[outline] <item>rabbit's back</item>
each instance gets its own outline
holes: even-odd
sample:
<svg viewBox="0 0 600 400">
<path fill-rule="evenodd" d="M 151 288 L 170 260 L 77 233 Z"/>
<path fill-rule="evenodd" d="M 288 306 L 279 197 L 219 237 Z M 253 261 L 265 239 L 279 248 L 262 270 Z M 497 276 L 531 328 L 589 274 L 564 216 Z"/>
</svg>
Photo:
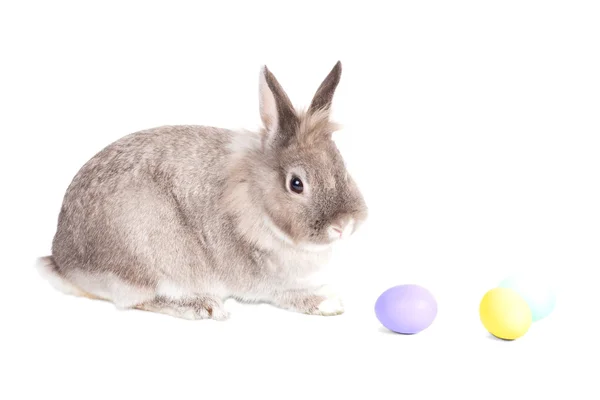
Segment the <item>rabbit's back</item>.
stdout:
<svg viewBox="0 0 600 400">
<path fill-rule="evenodd" d="M 164 277 L 173 277 L 182 282 L 191 280 L 200 270 L 205 275 L 210 274 L 210 266 L 205 262 L 211 255 L 202 253 L 209 243 L 198 243 L 198 236 L 190 234 L 195 225 L 203 224 L 205 232 L 210 232 L 218 217 L 211 209 L 218 203 L 224 184 L 223 173 L 234 131 L 200 126 L 165 126 L 128 135 L 106 147 L 86 163 L 74 178 L 65 195 L 53 244 L 53 255 L 60 272 L 77 281 L 77 274 L 86 274 L 85 282 L 90 282 L 89 273 L 103 275 L 108 273 L 131 285 L 146 287 L 156 286 Z M 191 203 L 204 212 L 192 212 L 189 208 Z M 207 241 L 218 239 L 205 234 L 203 238 Z M 194 266 L 194 268 L 180 268 L 180 266 Z"/>
</svg>

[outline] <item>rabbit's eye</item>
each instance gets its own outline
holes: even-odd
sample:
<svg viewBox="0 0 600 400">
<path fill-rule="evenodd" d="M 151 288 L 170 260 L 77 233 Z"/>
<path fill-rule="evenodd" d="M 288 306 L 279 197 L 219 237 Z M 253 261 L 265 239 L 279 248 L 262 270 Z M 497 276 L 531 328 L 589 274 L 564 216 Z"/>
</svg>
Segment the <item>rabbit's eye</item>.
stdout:
<svg viewBox="0 0 600 400">
<path fill-rule="evenodd" d="M 298 177 L 294 176 L 293 176 L 290 181 L 290 189 L 294 192 L 299 194 L 303 192 L 304 187 L 302 182 Z"/>
</svg>

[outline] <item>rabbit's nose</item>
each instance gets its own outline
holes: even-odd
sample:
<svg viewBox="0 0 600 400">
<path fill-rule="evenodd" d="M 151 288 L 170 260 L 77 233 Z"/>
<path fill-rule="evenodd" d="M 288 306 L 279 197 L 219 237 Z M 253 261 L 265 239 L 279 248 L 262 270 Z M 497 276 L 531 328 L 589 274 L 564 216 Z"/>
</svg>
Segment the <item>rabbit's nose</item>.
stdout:
<svg viewBox="0 0 600 400">
<path fill-rule="evenodd" d="M 330 228 L 330 237 L 333 239 L 345 239 L 350 236 L 353 232 L 354 226 L 354 218 L 348 218 L 350 219 L 343 220 L 333 224 Z"/>
<path fill-rule="evenodd" d="M 343 229 L 336 226 L 332 226 L 331 229 L 337 234 L 339 234 L 340 238 L 342 237 L 343 233 Z"/>
</svg>

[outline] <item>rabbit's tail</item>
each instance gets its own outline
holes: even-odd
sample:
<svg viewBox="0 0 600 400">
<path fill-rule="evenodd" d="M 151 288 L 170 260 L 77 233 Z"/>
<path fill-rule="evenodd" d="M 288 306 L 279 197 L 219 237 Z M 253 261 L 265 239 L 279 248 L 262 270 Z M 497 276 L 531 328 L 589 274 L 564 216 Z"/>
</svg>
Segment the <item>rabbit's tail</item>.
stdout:
<svg viewBox="0 0 600 400">
<path fill-rule="evenodd" d="M 65 294 L 81 297 L 85 297 L 93 299 L 99 299 L 99 298 L 82 290 L 70 282 L 61 274 L 55 261 L 52 256 L 45 256 L 37 259 L 35 267 L 43 278 L 49 282 L 55 289 Z"/>
</svg>

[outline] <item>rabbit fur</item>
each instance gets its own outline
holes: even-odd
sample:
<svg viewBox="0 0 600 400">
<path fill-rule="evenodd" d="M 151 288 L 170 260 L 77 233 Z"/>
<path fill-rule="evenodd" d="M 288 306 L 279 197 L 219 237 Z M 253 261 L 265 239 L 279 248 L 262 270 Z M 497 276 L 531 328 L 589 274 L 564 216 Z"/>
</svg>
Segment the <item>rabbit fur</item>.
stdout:
<svg viewBox="0 0 600 400">
<path fill-rule="evenodd" d="M 296 110 L 272 72 L 265 66 L 261 68 L 259 83 L 260 115 L 264 126 L 258 132 L 238 131 L 202 126 L 163 126 L 130 134 L 107 146 L 87 162 L 74 177 L 64 196 L 50 255 L 38 259 L 38 270 L 58 289 L 68 294 L 109 301 L 121 309 L 138 309 L 166 314 L 181 318 L 225 320 L 230 316 L 223 305 L 227 297 L 249 302 L 265 302 L 292 311 L 316 315 L 338 315 L 344 311 L 341 299 L 319 276 L 327 265 L 335 241 L 352 235 L 367 216 L 367 207 L 359 189 L 347 171 L 343 159 L 331 136 L 339 127 L 330 120 L 331 101 L 341 76 L 341 62 L 337 63 L 316 91 L 308 110 Z"/>
</svg>

